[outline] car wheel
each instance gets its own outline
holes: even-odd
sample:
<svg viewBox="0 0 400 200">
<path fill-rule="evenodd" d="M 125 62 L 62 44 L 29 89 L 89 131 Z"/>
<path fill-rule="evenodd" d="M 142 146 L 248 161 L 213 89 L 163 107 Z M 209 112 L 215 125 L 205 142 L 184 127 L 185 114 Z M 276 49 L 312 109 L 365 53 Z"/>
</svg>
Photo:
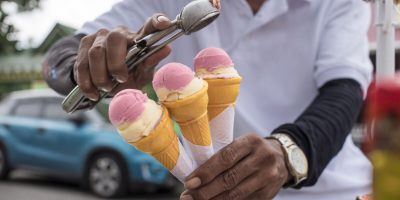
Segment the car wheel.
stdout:
<svg viewBox="0 0 400 200">
<path fill-rule="evenodd" d="M 111 198 L 121 196 L 126 193 L 127 183 L 127 171 L 123 161 L 119 157 L 112 154 L 107 153 L 105 154 L 99 154 L 94 157 L 89 164 L 88 169 L 87 178 L 87 182 L 92 192 L 98 196 L 105 198 Z"/>
<path fill-rule="evenodd" d="M 6 152 L 4 147 L 0 144 L 0 180 L 5 179 L 8 177 L 9 171 L 8 167 L 7 158 Z"/>
</svg>

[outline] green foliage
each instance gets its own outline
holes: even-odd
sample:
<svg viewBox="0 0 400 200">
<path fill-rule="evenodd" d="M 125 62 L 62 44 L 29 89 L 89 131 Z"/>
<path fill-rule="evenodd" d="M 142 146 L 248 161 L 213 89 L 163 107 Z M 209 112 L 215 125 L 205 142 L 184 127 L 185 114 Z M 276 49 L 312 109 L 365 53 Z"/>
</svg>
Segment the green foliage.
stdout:
<svg viewBox="0 0 400 200">
<path fill-rule="evenodd" d="M 16 46 L 17 41 L 12 37 L 16 32 L 17 31 L 13 25 L 8 23 L 6 19 L 9 15 L 10 14 L 3 10 L 3 4 L 6 3 L 13 3 L 17 5 L 18 12 L 27 12 L 39 7 L 40 1 L 41 0 L 0 0 L 0 54 L 5 54 L 12 53 L 16 51 L 17 51 Z"/>
</svg>

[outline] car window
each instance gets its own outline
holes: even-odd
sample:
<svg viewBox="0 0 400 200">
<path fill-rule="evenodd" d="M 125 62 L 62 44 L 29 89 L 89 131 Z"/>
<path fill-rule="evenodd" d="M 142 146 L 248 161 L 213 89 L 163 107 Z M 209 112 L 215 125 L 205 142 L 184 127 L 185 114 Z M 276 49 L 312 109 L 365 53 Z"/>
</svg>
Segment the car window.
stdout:
<svg viewBox="0 0 400 200">
<path fill-rule="evenodd" d="M 66 120 L 69 118 L 68 114 L 63 111 L 60 105 L 61 104 L 51 103 L 46 103 L 44 106 L 43 114 L 43 118 L 45 119 L 58 120 Z"/>
<path fill-rule="evenodd" d="M 43 109 L 43 114 L 42 118 L 50 120 L 54 120 L 65 121 L 75 117 L 80 114 L 73 113 L 75 114 L 68 114 L 63 110 L 61 105 L 62 99 L 60 98 L 48 98 L 50 99 L 46 99 Z"/>
<path fill-rule="evenodd" d="M 25 99 L 23 100 L 18 100 L 15 105 L 11 114 L 15 116 L 26 117 L 39 118 L 40 116 L 41 111 L 42 107 L 42 102 L 41 102 L 37 99 Z"/>
</svg>

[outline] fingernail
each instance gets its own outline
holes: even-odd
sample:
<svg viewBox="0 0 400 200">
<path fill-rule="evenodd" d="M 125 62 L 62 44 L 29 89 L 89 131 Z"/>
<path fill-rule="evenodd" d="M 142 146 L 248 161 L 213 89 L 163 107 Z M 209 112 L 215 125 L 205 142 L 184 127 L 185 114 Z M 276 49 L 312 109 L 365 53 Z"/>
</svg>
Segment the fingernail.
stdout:
<svg viewBox="0 0 400 200">
<path fill-rule="evenodd" d="M 104 88 L 106 87 L 102 88 L 104 87 L 100 88 L 101 92 L 102 91 L 107 93 L 112 91 L 111 90 L 110 88 Z"/>
<path fill-rule="evenodd" d="M 160 15 L 162 16 L 158 16 L 157 19 L 157 21 L 162 22 L 169 22 L 170 21 L 167 17 Z"/>
<path fill-rule="evenodd" d="M 183 192 L 182 193 L 180 196 L 182 197 L 186 195 L 188 195 L 189 191 L 187 190 L 186 190 Z"/>
<path fill-rule="evenodd" d="M 123 83 L 127 81 L 127 78 L 123 76 L 114 76 L 114 77 L 119 83 Z"/>
<path fill-rule="evenodd" d="M 98 101 L 98 97 L 96 96 L 97 97 L 93 96 L 89 96 L 88 98 L 92 101 Z"/>
<path fill-rule="evenodd" d="M 185 183 L 185 188 L 188 189 L 195 189 L 201 185 L 201 181 L 200 178 L 196 177 L 191 179 Z"/>
<path fill-rule="evenodd" d="M 181 197 L 180 200 L 194 200 L 192 196 L 188 195 L 185 195 Z"/>
</svg>

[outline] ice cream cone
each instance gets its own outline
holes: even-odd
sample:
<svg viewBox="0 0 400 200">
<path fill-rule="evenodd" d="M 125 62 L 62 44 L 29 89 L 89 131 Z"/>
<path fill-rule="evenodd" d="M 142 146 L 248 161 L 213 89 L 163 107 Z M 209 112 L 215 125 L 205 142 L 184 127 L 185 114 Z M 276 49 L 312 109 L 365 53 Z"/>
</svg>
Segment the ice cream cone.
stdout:
<svg viewBox="0 0 400 200">
<path fill-rule="evenodd" d="M 182 182 L 195 168 L 193 160 L 188 156 L 175 133 L 172 122 L 167 109 L 157 104 L 153 101 L 148 99 L 147 95 L 138 90 L 127 89 L 120 92 L 114 97 L 110 104 L 109 111 L 109 117 L 111 122 L 117 129 L 122 138 L 128 143 L 135 147 L 139 150 L 152 156 L 156 159 L 175 176 Z"/>
<path fill-rule="evenodd" d="M 186 140 L 191 151 L 194 159 L 196 161 L 197 165 L 201 165 L 207 160 L 214 154 L 213 146 L 211 141 L 211 137 L 209 123 L 207 114 L 207 110 L 208 98 L 207 91 L 208 87 L 207 82 L 203 81 L 204 83 L 204 87 L 196 93 L 190 96 L 174 101 L 164 101 L 163 103 L 169 110 L 171 114 L 176 121 L 180 127 L 185 140 Z"/>
<path fill-rule="evenodd" d="M 212 120 L 230 106 L 234 105 L 239 94 L 241 78 L 237 77 L 238 78 L 220 79 L 205 79 L 209 85 L 208 92 L 209 103 L 208 104 L 208 117 L 210 121 Z"/>
<path fill-rule="evenodd" d="M 152 156 L 156 159 L 176 177 L 182 182 L 183 182 L 188 175 L 193 171 L 195 167 L 193 162 L 187 154 L 185 150 L 179 140 L 174 130 L 172 121 L 170 117 L 166 108 L 163 108 L 163 114 L 158 124 L 152 131 L 149 136 L 135 142 L 128 142 L 139 150 Z"/>
<path fill-rule="evenodd" d="M 208 109 L 208 115 L 212 141 L 215 153 L 216 152 L 233 141 L 234 116 L 235 112 L 234 106 L 239 93 L 241 78 L 234 66 L 233 62 L 229 55 L 222 49 L 213 47 L 209 47 L 199 52 L 194 59 L 194 65 L 197 76 L 208 82 L 208 94 L 209 98 Z"/>
<path fill-rule="evenodd" d="M 193 144 L 201 146 L 211 146 L 211 139 L 208 120 L 207 113 L 208 96 L 207 93 L 208 86 L 206 82 L 204 82 L 204 87 L 199 91 L 193 95 L 180 100 L 170 102 L 166 101 L 162 102 L 168 109 L 173 117 L 179 125 L 185 138 Z"/>
<path fill-rule="evenodd" d="M 184 139 L 191 151 L 194 159 L 199 166 L 211 157 L 214 153 L 212 145 L 208 118 L 207 114 L 208 96 L 207 92 L 208 86 L 207 82 L 195 76 L 195 73 L 188 67 L 179 63 L 169 63 L 156 72 L 153 80 L 153 84 L 160 101 L 168 110 L 174 119 L 180 126 Z"/>
<path fill-rule="evenodd" d="M 209 83 L 208 94 L 209 98 L 208 111 L 208 115 L 210 128 L 214 151 L 217 152 L 224 147 L 233 141 L 233 136 L 234 118 L 235 112 L 234 107 L 237 97 L 239 94 L 241 78 L 237 76 L 236 78 L 220 79 L 204 79 Z"/>
<path fill-rule="evenodd" d="M 180 154 L 179 149 L 179 144 L 178 146 L 179 141 L 174 131 L 172 122 L 168 115 L 168 111 L 164 107 L 162 117 L 159 123 L 149 135 L 149 136 L 135 142 L 129 143 L 134 146 L 139 150 L 145 153 L 149 154 L 158 160 L 165 167 L 169 170 L 171 170 L 176 166 L 179 155 Z"/>
</svg>

